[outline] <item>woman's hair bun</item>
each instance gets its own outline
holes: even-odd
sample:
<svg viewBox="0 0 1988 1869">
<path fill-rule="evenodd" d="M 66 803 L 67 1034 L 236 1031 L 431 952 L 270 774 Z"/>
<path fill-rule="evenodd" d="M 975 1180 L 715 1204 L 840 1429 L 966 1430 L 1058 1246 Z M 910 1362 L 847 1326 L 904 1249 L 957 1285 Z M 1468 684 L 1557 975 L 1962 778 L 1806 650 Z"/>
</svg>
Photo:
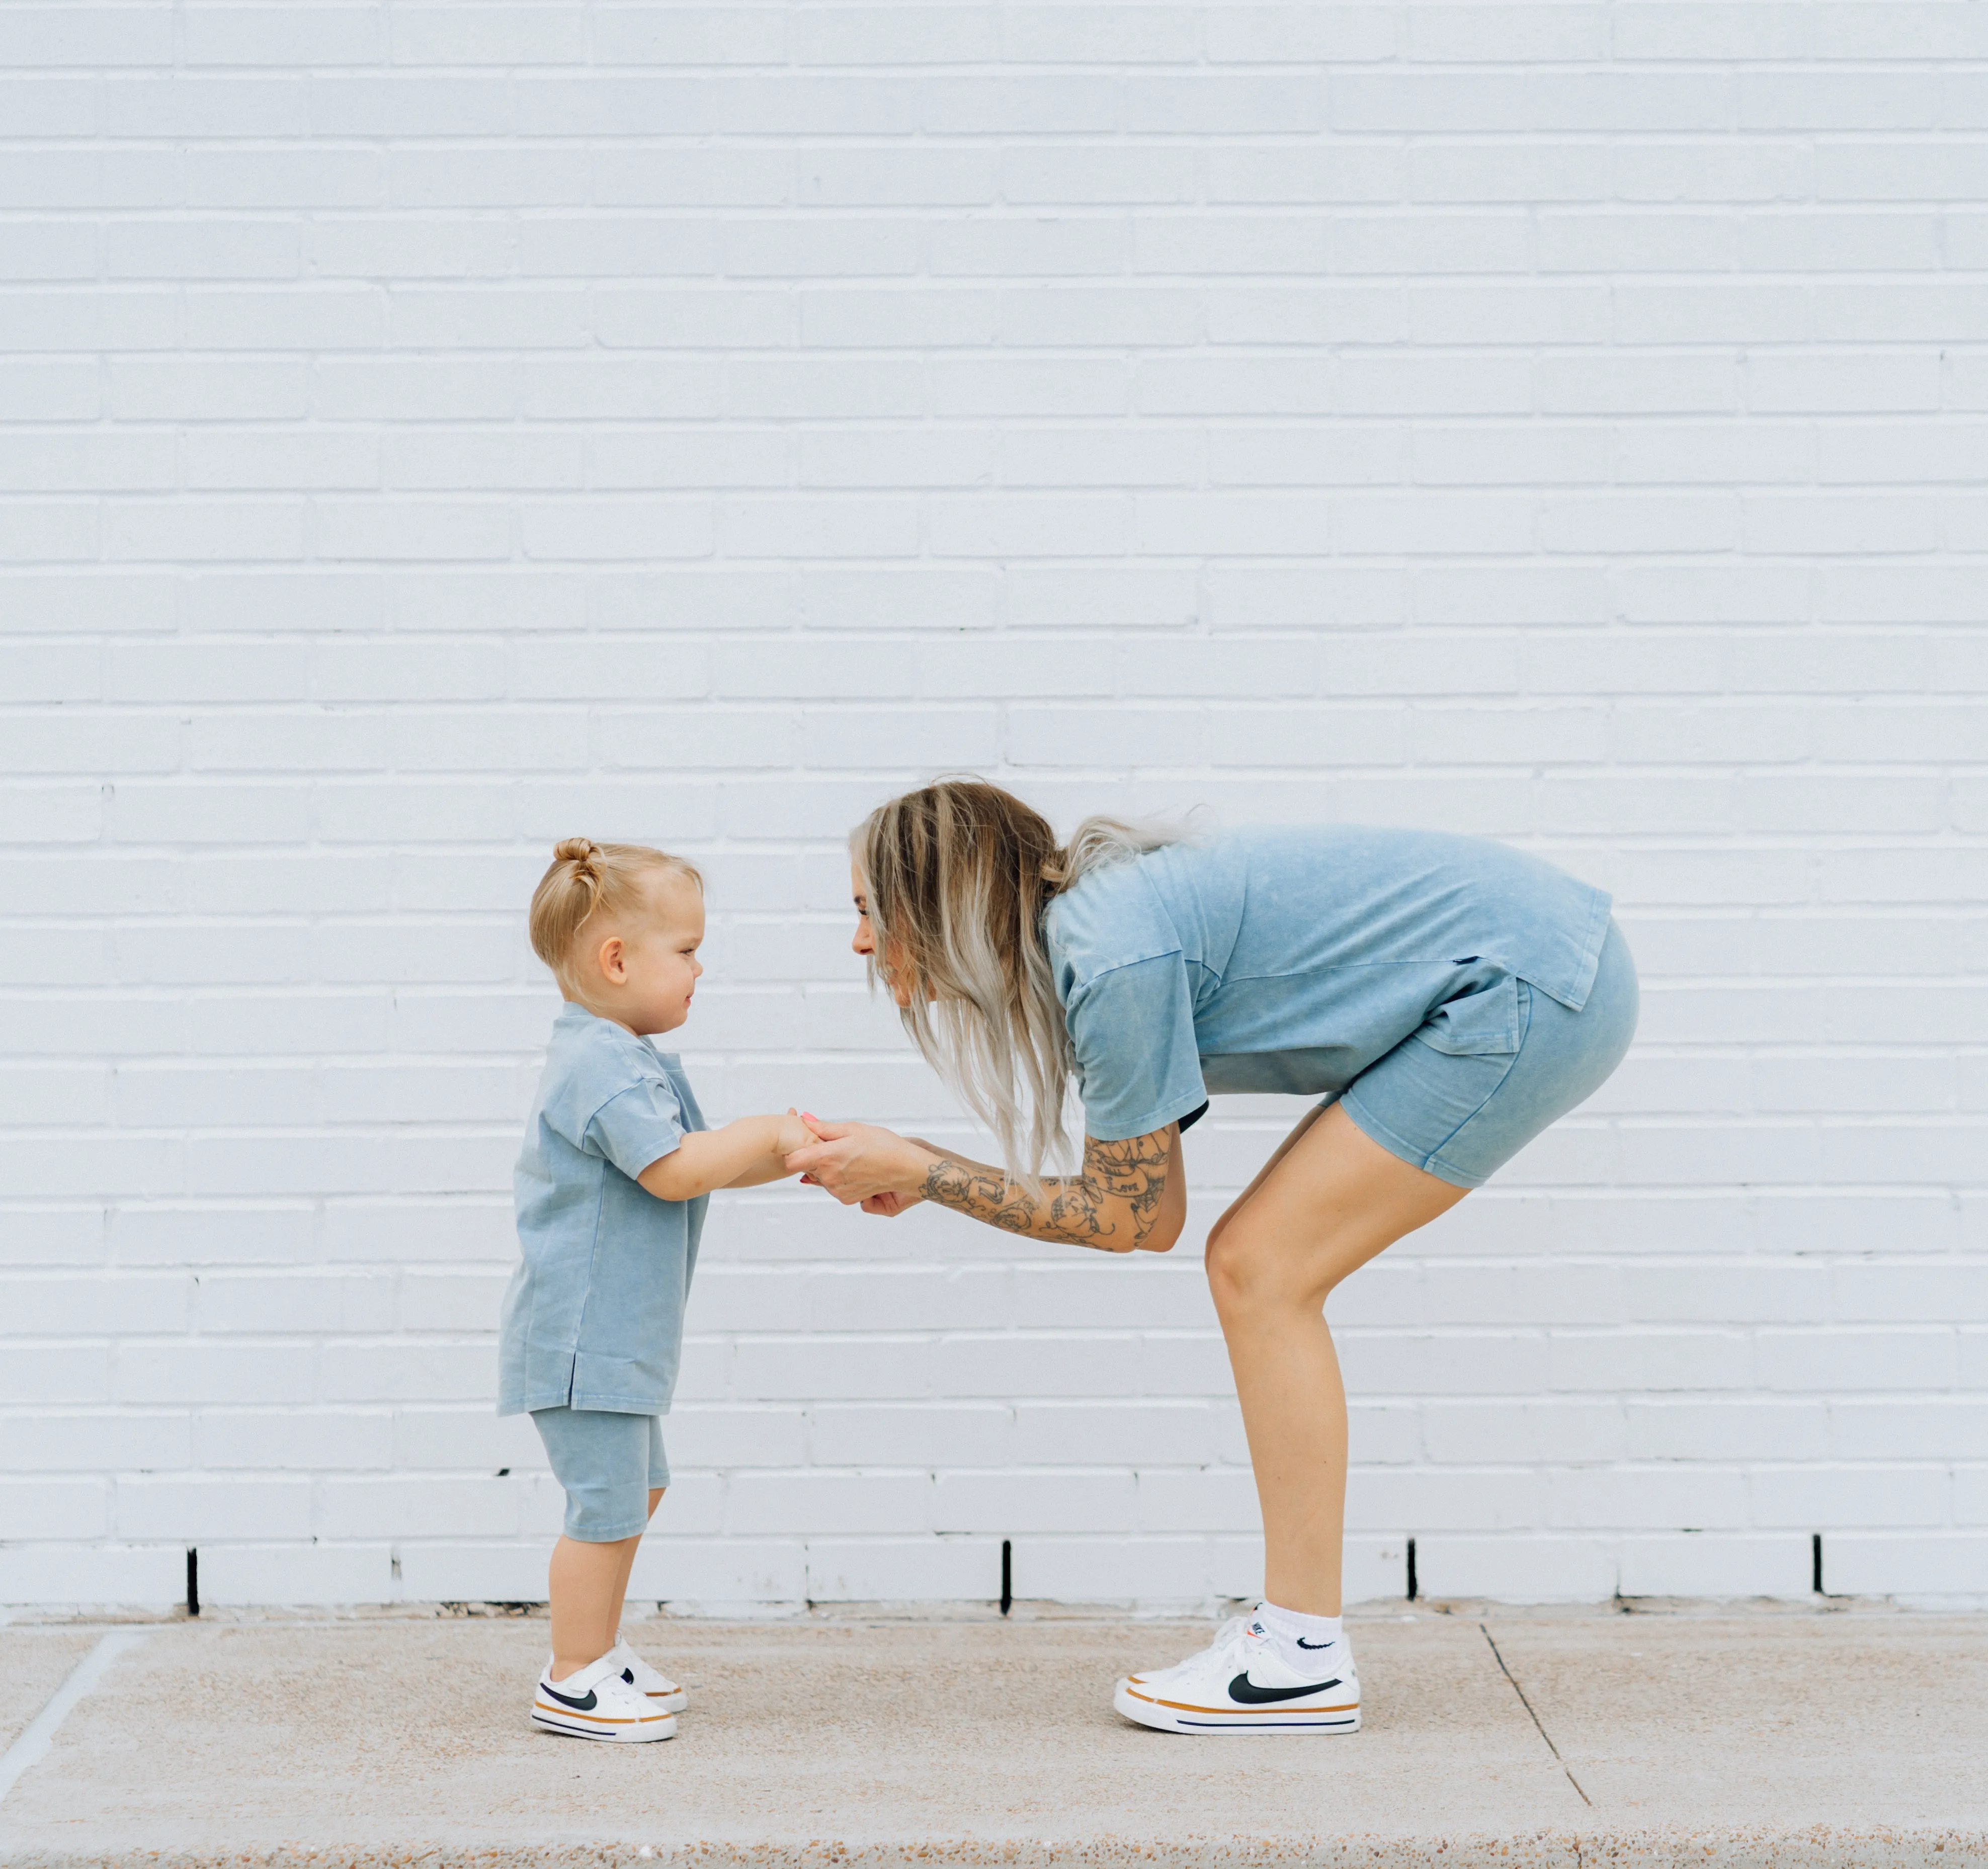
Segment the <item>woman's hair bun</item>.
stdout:
<svg viewBox="0 0 1988 1869">
<path fill-rule="evenodd" d="M 598 853 L 598 847 L 591 840 L 583 837 L 573 837 L 562 840 L 555 846 L 554 856 L 556 860 L 586 863 Z"/>
</svg>

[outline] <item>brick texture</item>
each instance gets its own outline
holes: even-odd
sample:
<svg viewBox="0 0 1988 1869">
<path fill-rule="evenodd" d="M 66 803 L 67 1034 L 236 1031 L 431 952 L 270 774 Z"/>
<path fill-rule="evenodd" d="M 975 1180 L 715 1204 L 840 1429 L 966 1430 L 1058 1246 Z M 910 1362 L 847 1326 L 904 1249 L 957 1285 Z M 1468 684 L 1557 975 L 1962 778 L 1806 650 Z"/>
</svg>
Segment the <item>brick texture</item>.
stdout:
<svg viewBox="0 0 1988 1869">
<path fill-rule="evenodd" d="M 1334 1303 L 1354 1402 L 1354 1591 L 1398 1594 L 1412 1536 L 1425 1590 L 1522 1597 L 1806 1592 L 1819 1532 L 1829 1587 L 1953 1601 L 1988 1594 L 1988 9 L 1959 0 L 1529 6 L 140 4 L 0 10 L 0 1601 L 167 1600 L 197 1545 L 210 1601 L 533 1597 L 559 1505 L 529 1425 L 489 1413 L 511 1161 L 554 998 L 523 941 L 522 906 L 553 838 L 573 831 L 671 844 L 711 878 L 710 975 L 685 1049 L 713 1114 L 800 1104 L 945 1129 L 955 1118 L 847 955 L 841 834 L 876 799 L 942 769 L 987 771 L 1065 821 L 1097 807 L 1431 824 L 1510 840 L 1613 888 L 1647 983 L 1640 1043 L 1613 1083 L 1451 1216 L 1361 1275 Z M 1004 1538 L 1023 1594 L 1175 1604 L 1250 1591 L 1259 1575 L 1246 1450 L 1197 1258 L 1199 1234 L 1296 1111 L 1234 1099 L 1189 1139 L 1195 1224 L 1165 1262 L 1096 1264 L 921 1212 L 891 1225 L 784 1189 L 717 1201 L 671 1441 L 679 1475 L 636 1587 L 682 1605 L 994 1595 Z"/>
</svg>

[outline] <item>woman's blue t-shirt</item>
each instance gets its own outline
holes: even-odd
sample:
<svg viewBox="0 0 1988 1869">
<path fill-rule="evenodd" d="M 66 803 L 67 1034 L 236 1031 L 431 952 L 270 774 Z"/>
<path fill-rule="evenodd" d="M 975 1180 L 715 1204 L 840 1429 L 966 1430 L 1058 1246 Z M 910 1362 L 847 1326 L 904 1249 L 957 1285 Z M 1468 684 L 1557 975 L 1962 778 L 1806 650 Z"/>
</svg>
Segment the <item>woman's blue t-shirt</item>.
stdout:
<svg viewBox="0 0 1988 1869">
<path fill-rule="evenodd" d="M 658 1414 L 668 1411 L 679 1362 L 684 1310 L 708 1197 L 674 1202 L 654 1198 L 639 1185 L 639 1174 L 706 1125 L 676 1055 L 658 1053 L 648 1040 L 569 1002 L 554 1024 L 536 1105 L 515 1172 L 516 1221 L 522 1257 L 505 1296 L 500 1335 L 499 1414 L 560 1406 L 610 1412 Z"/>
<path fill-rule="evenodd" d="M 1053 977 L 1072 1043 L 1088 1135 L 1110 1141 L 1148 1134 L 1197 1110 L 1211 1093 L 1276 1091 L 1330 1097 L 1413 1032 L 1449 1052 L 1510 1050 L 1520 1042 L 1518 979 L 1577 1012 L 1588 994 L 1609 921 L 1611 897 L 1541 860 L 1484 840 L 1442 833 L 1341 826 L 1239 828 L 1204 843 L 1172 845 L 1092 872 L 1049 904 L 1044 928 Z"/>
</svg>

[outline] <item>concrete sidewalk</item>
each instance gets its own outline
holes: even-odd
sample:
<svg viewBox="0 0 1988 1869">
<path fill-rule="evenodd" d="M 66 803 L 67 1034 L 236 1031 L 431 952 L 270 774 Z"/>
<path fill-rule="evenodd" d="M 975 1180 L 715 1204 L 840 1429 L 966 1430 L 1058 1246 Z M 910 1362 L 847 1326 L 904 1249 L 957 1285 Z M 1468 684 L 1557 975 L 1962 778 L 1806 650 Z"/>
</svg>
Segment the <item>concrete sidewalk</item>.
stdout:
<svg viewBox="0 0 1988 1869">
<path fill-rule="evenodd" d="M 161 1623 L 114 1659 L 0 1803 L 0 1864 L 453 1864 L 1050 1863 L 1586 1865 L 1988 1864 L 1988 1619 L 1871 1610 L 1712 1610 L 1683 1605 L 1560 1612 L 1405 1604 L 1350 1618 L 1361 1669 L 1367 1730 L 1353 1738 L 1179 1739 L 1124 1724 L 1110 1710 L 1111 1684 L 1126 1669 L 1169 1662 L 1206 1639 L 1209 1625 L 1088 1617 L 1018 1606 L 1014 1618 L 844 1611 L 787 1623 L 651 1622 L 631 1628 L 637 1647 L 683 1680 L 691 1698 L 675 1741 L 644 1748 L 591 1746 L 534 1730 L 526 1712 L 547 1634 L 543 1620 L 408 1615 Z M 13 1743 L 107 1627 L 16 1623 L 0 1629 L 14 1689 L 0 1718 L 0 1743 Z"/>
</svg>

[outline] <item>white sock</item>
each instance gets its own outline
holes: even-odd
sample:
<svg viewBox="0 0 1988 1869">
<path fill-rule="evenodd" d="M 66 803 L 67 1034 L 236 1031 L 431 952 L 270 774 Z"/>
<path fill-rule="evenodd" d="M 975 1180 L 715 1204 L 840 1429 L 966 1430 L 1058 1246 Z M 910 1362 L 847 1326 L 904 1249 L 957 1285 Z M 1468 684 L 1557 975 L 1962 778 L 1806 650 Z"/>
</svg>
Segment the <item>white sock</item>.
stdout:
<svg viewBox="0 0 1988 1869">
<path fill-rule="evenodd" d="M 1344 1671 L 1350 1665 L 1350 1651 L 1344 1639 L 1341 1617 L 1310 1615 L 1279 1607 L 1265 1600 L 1259 1604 L 1254 1619 L 1261 1624 L 1280 1658 L 1300 1675 L 1320 1680 Z"/>
</svg>

